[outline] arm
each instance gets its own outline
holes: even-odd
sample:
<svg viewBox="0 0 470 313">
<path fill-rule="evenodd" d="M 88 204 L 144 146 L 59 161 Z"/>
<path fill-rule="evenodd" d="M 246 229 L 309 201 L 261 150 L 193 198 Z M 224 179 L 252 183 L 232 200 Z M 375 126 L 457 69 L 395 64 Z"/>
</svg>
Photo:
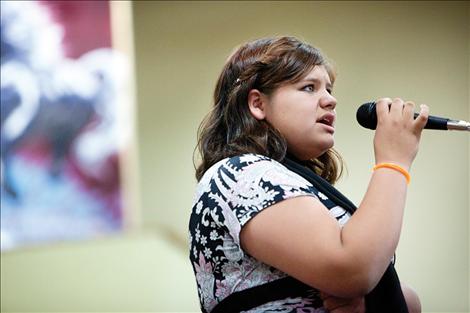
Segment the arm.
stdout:
<svg viewBox="0 0 470 313">
<path fill-rule="evenodd" d="M 327 293 L 338 297 L 353 298 L 367 294 L 377 283 L 388 265 L 397 245 L 401 228 L 407 188 L 405 179 L 400 173 L 389 169 L 379 169 L 373 173 L 368 189 L 360 206 L 343 229 L 316 198 L 306 196 L 293 198 L 277 203 L 260 213 L 244 226 L 240 235 L 242 246 L 248 253 L 263 262 L 271 265 L 304 282 Z M 419 117 L 413 121 L 413 105 L 409 103 L 404 106 L 400 99 L 395 99 L 389 113 L 387 105 L 390 101 L 385 99 L 377 102 L 378 126 L 374 141 L 376 162 L 393 162 L 409 168 L 416 154 L 420 135 L 427 119 L 427 109 L 423 108 Z"/>
</svg>

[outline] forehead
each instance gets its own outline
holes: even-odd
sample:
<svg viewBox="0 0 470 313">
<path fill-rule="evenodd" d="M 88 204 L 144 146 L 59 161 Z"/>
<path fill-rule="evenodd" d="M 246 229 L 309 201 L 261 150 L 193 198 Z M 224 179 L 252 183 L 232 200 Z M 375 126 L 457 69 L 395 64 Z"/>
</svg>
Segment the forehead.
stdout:
<svg viewBox="0 0 470 313">
<path fill-rule="evenodd" d="M 323 81 L 327 83 L 327 84 L 331 84 L 331 80 L 327 70 L 324 65 L 318 65 L 316 66 L 315 66 L 308 72 L 305 75 L 300 81 L 310 80 Z"/>
</svg>

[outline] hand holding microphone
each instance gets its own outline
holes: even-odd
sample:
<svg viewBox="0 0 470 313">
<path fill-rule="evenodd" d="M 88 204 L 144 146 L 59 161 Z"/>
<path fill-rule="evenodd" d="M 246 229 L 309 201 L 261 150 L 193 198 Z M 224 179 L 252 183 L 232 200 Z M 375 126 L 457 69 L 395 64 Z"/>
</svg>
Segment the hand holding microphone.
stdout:
<svg viewBox="0 0 470 313">
<path fill-rule="evenodd" d="M 424 128 L 426 129 L 445 130 L 451 130 L 470 131 L 470 123 L 462 120 L 452 120 L 452 119 L 433 116 L 429 116 L 428 121 Z M 375 130 L 377 125 L 376 104 L 375 102 L 369 102 L 360 106 L 357 111 L 356 118 L 360 125 L 366 128 Z M 414 116 L 415 118 L 419 115 L 415 112 Z"/>
<path fill-rule="evenodd" d="M 386 98 L 376 100 L 376 110 L 377 128 L 374 138 L 374 148 L 376 164 L 387 163 L 393 163 L 409 170 L 418 150 L 421 133 L 428 120 L 428 114 L 429 108 L 425 105 L 421 105 L 421 111 L 415 120 L 414 115 L 414 103 L 410 101 L 405 102 L 401 99 L 397 98 L 393 100 Z"/>
</svg>

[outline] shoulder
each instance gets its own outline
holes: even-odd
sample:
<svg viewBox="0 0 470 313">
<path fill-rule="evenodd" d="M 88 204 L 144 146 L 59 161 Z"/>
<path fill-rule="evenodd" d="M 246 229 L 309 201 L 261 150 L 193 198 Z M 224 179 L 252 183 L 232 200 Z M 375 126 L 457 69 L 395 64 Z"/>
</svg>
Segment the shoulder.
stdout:
<svg viewBox="0 0 470 313">
<path fill-rule="evenodd" d="M 221 201 L 229 203 L 233 208 L 237 207 L 241 202 L 245 206 L 248 202 L 251 207 L 263 208 L 278 201 L 292 197 L 307 194 L 316 196 L 317 190 L 306 180 L 302 177 L 288 169 L 279 162 L 263 155 L 251 154 L 245 154 L 224 159 L 218 162 L 208 169 L 199 182 L 196 189 L 195 197 L 193 203 L 197 202 L 208 197 L 217 198 L 219 205 Z"/>
<path fill-rule="evenodd" d="M 199 182 L 197 189 L 200 191 L 196 193 L 199 194 L 211 184 L 215 180 L 221 180 L 225 182 L 252 183 L 259 183 L 260 180 L 276 185 L 293 185 L 300 187 L 311 188 L 311 184 L 302 177 L 286 168 L 283 164 L 266 156 L 255 154 L 244 154 L 224 159 L 216 163 L 207 170 Z"/>
<path fill-rule="evenodd" d="M 215 164 L 204 174 L 209 176 L 213 176 L 214 172 L 218 172 L 222 169 L 229 168 L 233 171 L 238 172 L 246 171 L 248 169 L 253 168 L 253 166 L 260 167 L 264 167 L 275 166 L 278 162 L 266 156 L 255 154 L 244 154 L 223 159 Z"/>
</svg>

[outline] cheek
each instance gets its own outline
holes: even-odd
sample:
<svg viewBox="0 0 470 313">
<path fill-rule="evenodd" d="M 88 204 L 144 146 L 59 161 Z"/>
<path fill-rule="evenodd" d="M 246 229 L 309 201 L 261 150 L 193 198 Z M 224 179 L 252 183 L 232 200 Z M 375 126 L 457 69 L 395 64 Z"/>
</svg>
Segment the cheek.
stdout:
<svg viewBox="0 0 470 313">
<path fill-rule="evenodd" d="M 288 135 L 297 136 L 314 126 L 317 118 L 317 107 L 314 100 L 308 97 L 300 97 L 292 96 L 287 99 L 279 98 L 275 99 L 278 101 L 273 102 L 269 108 L 266 115 L 266 119 L 271 125 L 279 130 L 284 136 Z"/>
<path fill-rule="evenodd" d="M 284 136 L 288 136 L 290 134 L 296 134 L 300 128 L 304 125 L 306 120 L 304 115 L 300 114 L 300 112 L 295 110 L 289 109 L 291 110 L 286 110 L 278 111 L 276 115 L 273 116 L 272 121 L 272 125 L 280 131 Z"/>
<path fill-rule="evenodd" d="M 282 132 L 289 124 L 295 117 L 293 115 L 293 110 L 290 109 L 290 107 L 281 101 L 272 102 L 269 107 L 266 111 L 265 119 L 275 128 Z"/>
</svg>

